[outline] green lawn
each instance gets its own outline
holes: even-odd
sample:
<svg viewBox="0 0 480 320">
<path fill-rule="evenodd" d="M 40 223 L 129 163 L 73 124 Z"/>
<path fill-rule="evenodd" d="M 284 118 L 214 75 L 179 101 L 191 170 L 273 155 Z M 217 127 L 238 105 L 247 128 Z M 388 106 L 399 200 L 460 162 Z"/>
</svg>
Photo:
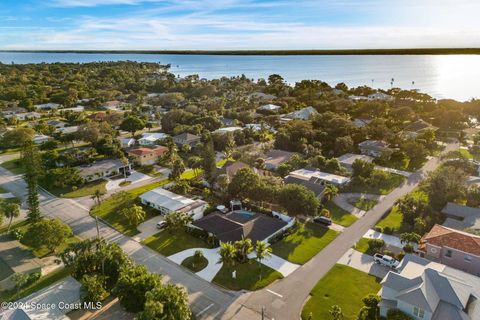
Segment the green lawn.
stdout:
<svg viewBox="0 0 480 320">
<path fill-rule="evenodd" d="M 0 281 L 5 279 L 10 276 L 10 275 L 14 273 L 12 269 L 0 258 Z"/>
<path fill-rule="evenodd" d="M 378 279 L 365 273 L 344 265 L 337 264 L 318 282 L 310 294 L 312 295 L 305 305 L 302 311 L 302 319 L 309 319 L 309 314 L 312 314 L 312 320 L 320 320 L 331 319 L 329 311 L 332 305 L 339 305 L 343 312 L 345 320 L 352 320 L 356 319 L 359 311 L 363 305 L 361 299 L 371 293 L 376 295 L 381 286 Z"/>
<path fill-rule="evenodd" d="M 358 218 L 352 214 L 336 205 L 333 201 L 329 201 L 331 202 L 326 203 L 325 208 L 329 210 L 331 214 L 331 219 L 332 219 L 334 223 L 347 227 L 353 224 Z"/>
<path fill-rule="evenodd" d="M 208 260 L 204 257 L 201 257 L 200 261 L 195 263 L 194 258 L 195 257 L 191 256 L 182 261 L 181 265 L 187 268 L 193 272 L 195 273 L 200 271 L 204 269 L 208 264 Z"/>
<path fill-rule="evenodd" d="M 296 226 L 294 231 L 289 235 L 272 245 L 273 254 L 277 255 L 293 263 L 301 264 L 305 263 L 319 252 L 332 241 L 333 241 L 338 234 L 339 233 L 335 231 L 310 222 L 303 225 Z"/>
<path fill-rule="evenodd" d="M 25 169 L 21 162 L 21 161 L 18 157 L 17 159 L 13 159 L 2 163 L 0 165 L 4 168 L 8 170 L 14 174 L 21 174 L 25 173 Z"/>
<path fill-rule="evenodd" d="M 129 223 L 125 217 L 120 214 L 120 210 L 127 205 L 131 205 L 134 200 L 140 195 L 148 191 L 163 185 L 169 182 L 168 180 L 163 180 L 161 181 L 145 185 L 141 187 L 118 193 L 109 198 L 103 200 L 100 205 L 94 207 L 91 212 L 93 216 L 98 215 L 98 217 L 104 220 L 118 230 L 130 236 L 138 234 L 137 228 Z M 146 208 L 146 214 L 147 212 L 146 220 L 147 220 L 160 213 L 152 208 Z"/>
<path fill-rule="evenodd" d="M 368 199 L 364 198 L 359 198 L 353 205 L 358 208 L 362 210 L 367 211 L 373 208 L 378 202 L 377 200 Z"/>
<path fill-rule="evenodd" d="M 5 189 L 0 186 L 0 194 L 8 193 L 9 191 Z"/>
<path fill-rule="evenodd" d="M 361 238 L 352 248 L 356 250 L 357 251 L 368 254 L 369 250 L 368 240 L 370 240 L 367 238 Z"/>
<path fill-rule="evenodd" d="M 382 228 L 382 230 L 386 227 L 387 227 L 391 228 L 394 232 L 399 230 L 401 226 L 403 217 L 401 213 L 396 206 L 391 209 L 390 213 L 383 218 L 377 223 L 376 227 L 378 227 Z"/>
<path fill-rule="evenodd" d="M 10 291 L 6 291 L 0 292 L 0 301 L 12 301 L 20 299 L 49 286 L 58 281 L 68 276 L 70 271 L 66 268 L 61 268 L 50 273 L 45 276 L 41 277 L 38 281 L 26 287 L 21 290 L 17 298 L 15 290 Z"/>
<path fill-rule="evenodd" d="M 400 175 L 390 173 L 386 173 L 387 179 L 382 183 L 378 185 L 374 185 L 359 183 L 354 183 L 353 181 L 342 191 L 345 192 L 362 193 L 366 193 L 384 195 L 388 194 L 394 189 L 398 187 L 406 178 Z"/>
<path fill-rule="evenodd" d="M 214 278 L 212 282 L 231 290 L 245 290 L 254 291 L 262 288 L 268 285 L 274 281 L 283 277 L 280 273 L 264 265 L 260 264 L 254 260 L 249 260 L 247 263 L 235 265 L 234 268 L 223 266 Z M 236 270 L 236 278 L 232 279 L 232 271 Z"/>
<path fill-rule="evenodd" d="M 156 251 L 165 256 L 169 256 L 187 249 L 196 248 L 208 248 L 207 243 L 201 239 L 187 233 L 183 231 L 172 233 L 166 230 L 164 230 L 144 240 L 143 243 L 152 249 Z"/>
<path fill-rule="evenodd" d="M 17 222 L 13 222 L 10 229 L 11 230 L 27 225 L 29 222 L 26 220 L 22 220 L 24 221 Z M 4 223 L 1 227 L 0 225 L 0 234 L 1 234 L 5 233 L 8 229 L 8 221 L 4 221 Z"/>
<path fill-rule="evenodd" d="M 468 149 L 463 149 L 461 148 L 457 150 L 461 153 L 459 154 L 461 154 L 467 158 L 469 159 L 473 159 L 473 155 L 470 153 Z"/>
<path fill-rule="evenodd" d="M 69 198 L 74 198 L 87 196 L 92 195 L 94 194 L 96 190 L 100 190 L 103 194 L 107 192 L 106 187 L 107 181 L 102 179 L 103 180 L 99 180 L 87 183 L 75 190 L 68 189 L 72 190 L 62 194 L 62 197 Z"/>
</svg>

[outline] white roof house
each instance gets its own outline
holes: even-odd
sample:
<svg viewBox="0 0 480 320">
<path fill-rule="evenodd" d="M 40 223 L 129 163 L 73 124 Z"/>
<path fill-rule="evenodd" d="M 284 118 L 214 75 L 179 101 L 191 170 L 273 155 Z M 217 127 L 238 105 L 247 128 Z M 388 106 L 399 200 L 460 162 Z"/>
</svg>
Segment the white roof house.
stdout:
<svg viewBox="0 0 480 320">
<path fill-rule="evenodd" d="M 214 131 L 214 133 L 219 133 L 223 134 L 225 133 L 232 132 L 232 133 L 239 130 L 244 130 L 240 127 L 232 126 L 234 127 L 228 127 L 220 128 Z"/>
<path fill-rule="evenodd" d="M 309 107 L 304 108 L 284 115 L 284 118 L 290 119 L 307 120 L 313 115 L 318 114 L 318 113 L 313 107 L 309 106 Z"/>
<path fill-rule="evenodd" d="M 167 138 L 168 136 L 167 134 L 163 133 L 144 133 L 140 139 L 138 141 L 140 145 L 146 146 L 151 145 L 155 145 L 158 140 L 162 140 Z"/>
<path fill-rule="evenodd" d="M 289 173 L 289 176 L 299 179 L 309 181 L 316 182 L 320 180 L 326 182 L 339 186 L 343 186 L 349 183 L 351 179 L 350 178 L 333 174 L 319 171 L 314 171 L 306 169 L 299 169 Z"/>
<path fill-rule="evenodd" d="M 4 117 L 7 118 L 15 118 L 19 120 L 38 119 L 40 119 L 42 115 L 36 112 L 24 112 L 26 113 L 21 113 L 5 115 Z"/>
<path fill-rule="evenodd" d="M 58 132 L 61 132 L 63 134 L 69 134 L 77 132 L 79 129 L 79 127 L 77 126 L 68 126 L 66 127 L 60 128 L 59 127 Z"/>
<path fill-rule="evenodd" d="M 368 99 L 371 100 L 378 100 L 391 101 L 395 98 L 387 94 L 381 92 L 378 92 L 368 95 Z"/>
<path fill-rule="evenodd" d="M 195 200 L 187 198 L 181 195 L 179 195 L 159 187 L 149 191 L 141 195 L 140 199 L 142 203 L 158 210 L 163 214 L 167 214 L 171 212 L 184 212 L 192 215 L 195 221 L 203 217 L 203 213 L 207 206 L 206 202 L 202 200 Z"/>
<path fill-rule="evenodd" d="M 77 107 L 65 108 L 61 110 L 63 111 L 80 112 L 84 111 L 85 109 L 85 107 L 83 106 L 75 106 Z"/>
<path fill-rule="evenodd" d="M 121 146 L 127 148 L 125 147 L 130 147 L 134 145 L 135 145 L 136 140 L 132 138 L 121 138 L 117 139 L 120 141 Z"/>
<path fill-rule="evenodd" d="M 272 111 L 276 111 L 280 109 L 281 109 L 281 107 L 277 105 L 271 104 L 265 104 L 267 105 L 263 105 L 258 108 L 260 110 Z"/>
<path fill-rule="evenodd" d="M 35 109 L 57 109 L 62 106 L 61 105 L 56 103 L 44 103 L 46 104 L 42 104 L 34 105 Z"/>
<path fill-rule="evenodd" d="M 33 142 L 36 144 L 41 144 L 46 142 L 50 140 L 51 138 L 50 136 L 44 135 L 35 135 L 33 138 Z"/>
<path fill-rule="evenodd" d="M 370 156 L 361 154 L 357 154 L 347 153 L 337 158 L 337 159 L 341 165 L 350 170 L 352 167 L 353 163 L 357 160 L 359 160 L 367 162 L 372 162 L 374 158 Z"/>
</svg>

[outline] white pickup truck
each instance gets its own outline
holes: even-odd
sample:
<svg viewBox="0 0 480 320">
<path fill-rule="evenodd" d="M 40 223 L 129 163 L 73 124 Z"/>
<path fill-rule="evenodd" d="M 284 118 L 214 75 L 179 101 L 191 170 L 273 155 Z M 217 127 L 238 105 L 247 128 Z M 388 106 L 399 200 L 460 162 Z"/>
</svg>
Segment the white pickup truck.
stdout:
<svg viewBox="0 0 480 320">
<path fill-rule="evenodd" d="M 399 261 L 398 261 L 392 257 L 387 255 L 384 255 L 377 253 L 374 256 L 374 262 L 380 264 L 394 269 L 398 267 L 399 263 Z"/>
</svg>

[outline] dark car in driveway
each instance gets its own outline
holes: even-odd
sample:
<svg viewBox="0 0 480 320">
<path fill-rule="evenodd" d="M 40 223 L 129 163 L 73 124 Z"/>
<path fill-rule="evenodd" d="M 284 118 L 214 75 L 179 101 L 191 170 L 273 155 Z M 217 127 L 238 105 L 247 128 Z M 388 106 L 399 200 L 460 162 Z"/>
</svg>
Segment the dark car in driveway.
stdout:
<svg viewBox="0 0 480 320">
<path fill-rule="evenodd" d="M 327 226 L 330 226 L 332 224 L 332 220 L 330 218 L 323 216 L 318 216 L 313 219 L 314 224 L 315 223 L 320 224 Z"/>
</svg>

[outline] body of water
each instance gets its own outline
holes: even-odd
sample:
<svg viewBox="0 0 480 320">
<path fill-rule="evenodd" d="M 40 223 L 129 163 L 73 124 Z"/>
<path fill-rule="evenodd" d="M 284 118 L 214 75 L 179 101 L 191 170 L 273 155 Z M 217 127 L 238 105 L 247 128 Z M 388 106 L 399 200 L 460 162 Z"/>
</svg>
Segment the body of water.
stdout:
<svg viewBox="0 0 480 320">
<path fill-rule="evenodd" d="M 143 62 L 156 62 L 172 65 L 171 71 L 175 74 L 181 76 L 196 74 L 203 78 L 211 79 L 226 76 L 235 76 L 243 74 L 252 79 L 265 78 L 274 73 L 280 74 L 289 84 L 305 79 L 316 79 L 324 81 L 332 85 L 343 82 L 350 86 L 367 85 L 371 87 L 389 89 L 394 78 L 393 86 L 405 89 L 418 89 L 437 98 L 450 98 L 464 101 L 480 96 L 480 86 L 476 83 L 480 77 L 480 55 L 335 55 L 259 56 L 201 55 L 162 54 L 62 53 L 34 53 L 0 52 L 0 62 L 21 64 L 30 63 L 77 62 L 81 63 L 97 61 L 114 61 L 129 60 Z"/>
</svg>

